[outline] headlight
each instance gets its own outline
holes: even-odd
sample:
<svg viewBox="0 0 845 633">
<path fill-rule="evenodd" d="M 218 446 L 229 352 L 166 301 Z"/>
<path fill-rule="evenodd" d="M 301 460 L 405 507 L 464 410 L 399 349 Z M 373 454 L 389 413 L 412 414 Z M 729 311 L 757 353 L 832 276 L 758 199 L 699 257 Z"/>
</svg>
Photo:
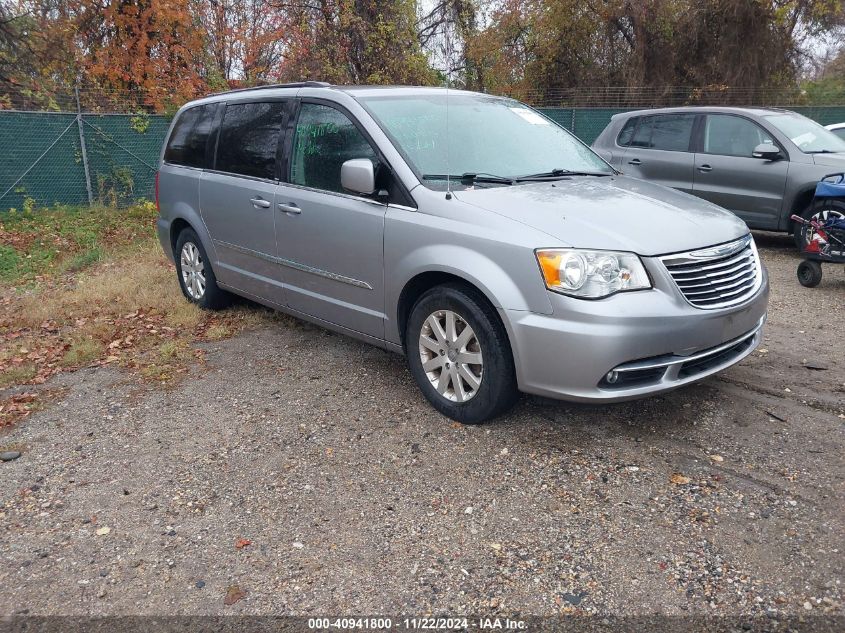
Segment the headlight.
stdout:
<svg viewBox="0 0 845 633">
<path fill-rule="evenodd" d="M 580 298 L 600 298 L 622 291 L 652 288 L 650 281 L 643 265 L 638 256 L 631 253 L 604 251 L 592 251 L 576 249 L 545 249 L 535 251 L 547 289 Z"/>
</svg>

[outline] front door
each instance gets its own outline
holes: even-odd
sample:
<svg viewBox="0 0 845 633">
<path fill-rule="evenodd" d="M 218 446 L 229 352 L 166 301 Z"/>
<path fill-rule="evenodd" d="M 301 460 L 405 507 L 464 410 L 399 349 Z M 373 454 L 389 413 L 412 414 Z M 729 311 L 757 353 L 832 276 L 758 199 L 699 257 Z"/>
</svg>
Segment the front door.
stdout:
<svg viewBox="0 0 845 633">
<path fill-rule="evenodd" d="M 340 177 L 341 166 L 346 160 L 368 158 L 378 167 L 377 154 L 365 136 L 344 112 L 328 104 L 303 102 L 300 108 L 290 152 L 288 182 L 280 184 L 276 192 L 277 255 L 285 267 L 288 306 L 295 310 L 367 335 L 384 338 L 383 232 L 386 204 L 343 190 Z"/>
<path fill-rule="evenodd" d="M 283 270 L 273 262 L 276 248 L 274 207 L 277 182 L 277 159 L 280 136 L 285 124 L 286 104 L 282 101 L 227 104 L 218 139 L 214 169 L 204 171 L 200 185 L 200 204 L 202 216 L 212 238 L 217 256 L 215 273 L 222 283 L 255 296 L 284 305 Z"/>
<path fill-rule="evenodd" d="M 708 114 L 704 125 L 700 152 L 695 154 L 695 172 L 693 188 L 694 195 L 706 199 L 735 213 L 752 228 L 778 229 L 789 164 L 784 152 L 784 159 L 772 161 L 752 158 L 754 147 L 763 143 L 775 143 L 774 139 L 761 127 L 749 119 L 734 115 L 722 114 Z"/>
</svg>

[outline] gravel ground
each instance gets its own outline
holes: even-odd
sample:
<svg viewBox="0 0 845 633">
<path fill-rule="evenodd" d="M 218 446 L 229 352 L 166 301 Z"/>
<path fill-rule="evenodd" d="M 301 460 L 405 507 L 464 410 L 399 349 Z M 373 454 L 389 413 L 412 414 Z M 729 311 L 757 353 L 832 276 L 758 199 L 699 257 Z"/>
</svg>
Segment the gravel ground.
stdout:
<svg viewBox="0 0 845 633">
<path fill-rule="evenodd" d="M 511 613 L 554 615 L 576 612 L 608 614 L 843 615 L 845 352 L 841 331 L 845 309 L 845 273 L 830 266 L 818 289 L 802 289 L 794 276 L 798 260 L 787 237 L 758 235 L 773 287 L 769 323 L 759 352 L 722 375 L 661 397 L 613 406 L 583 406 L 525 397 L 511 414 L 483 427 L 463 427 L 441 417 L 423 401 L 400 357 L 297 321 L 208 346 L 208 366 L 169 392 L 142 387 L 132 376 L 108 369 L 85 370 L 53 379 L 46 388 L 67 388 L 65 399 L 0 435 L 0 448 L 21 450 L 21 458 L 0 464 L 0 614 L 342 614 Z"/>
</svg>

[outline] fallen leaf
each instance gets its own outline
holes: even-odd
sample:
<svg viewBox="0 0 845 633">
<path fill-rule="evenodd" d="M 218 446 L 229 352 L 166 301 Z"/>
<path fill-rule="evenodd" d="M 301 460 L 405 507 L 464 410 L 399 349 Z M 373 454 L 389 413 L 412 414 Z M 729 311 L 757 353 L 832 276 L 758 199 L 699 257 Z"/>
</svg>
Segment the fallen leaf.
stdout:
<svg viewBox="0 0 845 633">
<path fill-rule="evenodd" d="M 242 549 L 250 545 L 251 545 L 251 541 L 247 539 L 243 538 L 239 538 L 236 542 L 235 545 L 236 549 Z"/>
<path fill-rule="evenodd" d="M 97 536 L 101 536 L 106 535 L 110 533 L 111 529 L 110 527 L 105 526 L 100 528 L 99 527 L 96 531 Z"/>
<path fill-rule="evenodd" d="M 710 459 L 715 462 L 720 462 L 720 463 L 724 461 L 724 459 L 721 455 L 713 454 L 715 455 L 710 455 Z"/>
<path fill-rule="evenodd" d="M 244 598 L 247 594 L 247 592 L 236 585 L 228 586 L 224 602 L 225 605 L 232 605 Z"/>
<path fill-rule="evenodd" d="M 671 483 L 677 485 L 685 485 L 690 483 L 691 479 L 679 473 L 675 473 L 671 475 L 670 480 Z"/>
</svg>

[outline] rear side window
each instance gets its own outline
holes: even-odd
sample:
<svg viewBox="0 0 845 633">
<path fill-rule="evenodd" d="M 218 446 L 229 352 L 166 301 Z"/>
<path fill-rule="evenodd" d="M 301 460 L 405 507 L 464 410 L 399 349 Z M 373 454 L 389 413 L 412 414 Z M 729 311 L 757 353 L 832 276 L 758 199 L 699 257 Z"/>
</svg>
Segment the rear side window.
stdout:
<svg viewBox="0 0 845 633">
<path fill-rule="evenodd" d="M 640 117 L 632 117 L 624 125 L 617 138 L 617 144 L 620 146 L 629 146 L 632 140 L 638 123 L 639 123 Z"/>
<path fill-rule="evenodd" d="M 182 113 L 175 123 L 165 151 L 164 160 L 172 164 L 202 168 L 206 167 L 207 145 L 213 129 L 218 104 L 209 104 L 191 108 Z"/>
<path fill-rule="evenodd" d="M 695 118 L 695 114 L 673 114 L 671 115 L 657 115 L 645 117 L 641 119 L 629 145 L 635 147 L 672 151 L 689 151 L 690 140 Z"/>
<path fill-rule="evenodd" d="M 264 102 L 227 105 L 221 127 L 217 148 L 215 168 L 220 171 L 268 179 L 276 179 L 276 159 L 285 111 L 285 104 L 281 102 Z"/>
<path fill-rule="evenodd" d="M 845 128 L 838 128 L 833 130 L 832 129 L 833 134 L 845 140 Z"/>
</svg>

